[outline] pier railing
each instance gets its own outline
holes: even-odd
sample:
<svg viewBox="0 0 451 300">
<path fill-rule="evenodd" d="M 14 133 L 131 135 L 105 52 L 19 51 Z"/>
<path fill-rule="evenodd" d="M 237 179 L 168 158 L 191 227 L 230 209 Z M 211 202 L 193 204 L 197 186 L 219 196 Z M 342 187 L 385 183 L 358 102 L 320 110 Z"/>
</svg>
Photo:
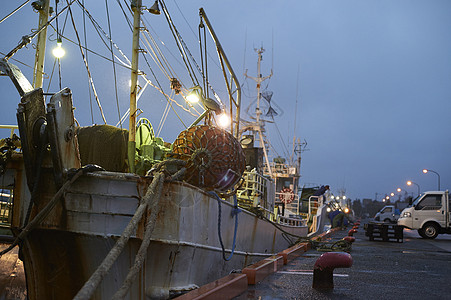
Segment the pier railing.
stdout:
<svg viewBox="0 0 451 300">
<path fill-rule="evenodd" d="M 18 130 L 18 126 L 16 125 L 0 125 L 0 129 L 9 129 L 10 131 L 10 138 L 12 138 L 15 130 Z M 1 136 L 0 138 L 2 138 Z"/>
<path fill-rule="evenodd" d="M 275 220 L 274 206 L 275 202 L 275 196 L 271 196 L 270 193 L 274 193 L 274 191 L 268 188 L 268 181 L 269 179 L 254 171 L 245 171 L 243 175 L 244 181 L 240 188 L 238 189 L 237 194 L 238 203 L 240 207 L 250 210 L 254 208 L 258 208 L 263 214 L 267 218 L 273 221 Z"/>
</svg>

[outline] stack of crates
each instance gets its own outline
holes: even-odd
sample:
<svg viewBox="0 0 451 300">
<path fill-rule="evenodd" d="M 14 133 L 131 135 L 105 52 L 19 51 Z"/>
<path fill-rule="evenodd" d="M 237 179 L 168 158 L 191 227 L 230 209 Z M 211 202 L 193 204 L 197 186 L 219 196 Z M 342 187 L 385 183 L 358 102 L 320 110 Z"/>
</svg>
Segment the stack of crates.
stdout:
<svg viewBox="0 0 451 300">
<path fill-rule="evenodd" d="M 368 236 L 370 241 L 379 240 L 386 242 L 390 241 L 403 242 L 403 227 L 398 225 L 392 224 L 371 222 L 364 225 L 365 235 Z"/>
</svg>

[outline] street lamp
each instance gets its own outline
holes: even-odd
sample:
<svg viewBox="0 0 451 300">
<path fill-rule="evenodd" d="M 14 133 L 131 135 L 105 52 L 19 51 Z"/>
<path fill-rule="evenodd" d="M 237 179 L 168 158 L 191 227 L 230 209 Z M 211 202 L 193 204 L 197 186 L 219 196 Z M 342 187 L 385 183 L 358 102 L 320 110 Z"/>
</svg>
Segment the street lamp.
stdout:
<svg viewBox="0 0 451 300">
<path fill-rule="evenodd" d="M 418 190 L 418 196 L 420 193 L 420 186 L 416 183 L 409 180 L 409 181 L 406 182 L 407 185 L 411 186 L 413 184 L 417 186 Z"/>
<path fill-rule="evenodd" d="M 424 170 L 422 170 L 424 174 L 425 172 L 425 174 L 429 172 L 435 173 L 438 177 L 438 189 L 440 192 L 440 177 L 439 173 L 438 173 L 435 171 L 428 169 L 423 169 Z"/>
</svg>

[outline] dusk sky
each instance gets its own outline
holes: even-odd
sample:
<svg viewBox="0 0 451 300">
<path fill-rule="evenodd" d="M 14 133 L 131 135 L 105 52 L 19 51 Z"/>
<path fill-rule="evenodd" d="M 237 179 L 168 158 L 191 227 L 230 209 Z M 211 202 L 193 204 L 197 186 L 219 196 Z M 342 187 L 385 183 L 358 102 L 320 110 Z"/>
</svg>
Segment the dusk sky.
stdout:
<svg viewBox="0 0 451 300">
<path fill-rule="evenodd" d="M 317 185 L 328 184 L 335 195 L 343 188 L 351 199 L 375 198 L 393 192 L 399 187 L 416 196 L 417 186 L 408 187 L 405 182 L 410 179 L 420 186 L 421 192 L 437 189 L 438 177 L 433 173 L 423 174 L 422 169 L 427 168 L 440 173 L 441 189 L 450 189 L 451 175 L 451 33 L 451 0 L 315 0 L 271 1 L 262 0 L 218 1 L 197 1 L 165 0 L 173 20 L 195 58 L 200 61 L 198 39 L 199 7 L 204 8 L 238 77 L 244 91 L 243 110 L 256 98 L 255 82 L 244 78 L 245 69 L 252 76 L 256 76 L 257 55 L 253 48 L 265 48 L 262 65 L 262 75 L 267 77 L 273 69 L 273 76 L 262 84 L 264 90 L 273 91 L 272 103 L 279 115 L 275 118 L 277 128 L 272 124 L 267 125 L 268 136 L 273 147 L 270 152 L 271 156 L 284 155 L 284 145 L 291 152 L 293 135 L 307 142 L 306 151 L 302 153 L 301 185 Z M 76 57 L 62 59 L 62 85 L 70 87 L 74 94 L 75 115 L 81 125 L 92 125 L 86 78 L 78 48 L 71 47 L 66 55 Z M 17 45 L 21 37 L 37 26 L 37 16 L 28 4 L 14 16 L 0 24 L 1 38 L 0 53 L 2 57 Z M 0 77 L 3 107 L 0 112 L 0 124 L 16 124 L 16 108 L 20 98 L 8 77 Z M 117 8 L 117 2 L 109 0 L 113 41 L 127 53 L 131 50 L 131 36 L 128 26 L 123 24 L 123 15 Z M 145 99 L 156 99 L 156 92 L 148 90 L 139 103 L 144 115 L 157 127 L 165 104 L 162 99 L 149 104 Z M 163 14 L 156 17 L 145 12 L 145 17 L 158 37 L 168 45 L 173 41 Z M 111 73 L 111 63 L 104 67 L 100 62 L 90 68 L 97 68 L 99 91 L 102 85 L 110 86 L 110 91 L 102 97 L 114 100 L 113 80 L 105 75 Z M 178 127 L 176 117 L 171 112 L 160 136 L 171 143 L 183 128 Z M 93 12 L 104 30 L 108 32 L 103 1 L 84 1 L 87 7 L 98 6 Z M 12 58 L 33 66 L 33 47 L 28 46 Z M 3 1 L 0 11 L 0 19 L 8 14 L 24 1 Z M 108 123 L 115 125 L 117 121 L 116 102 L 112 100 L 111 104 L 103 104 L 106 114 L 113 115 Z M 209 63 L 212 80 L 218 76 L 218 91 L 224 90 L 217 63 Z M 97 34 L 88 30 L 89 47 L 96 45 Z M 54 61 L 50 56 L 46 61 L 45 72 L 51 75 Z M 58 77 L 55 69 L 50 90 L 56 93 Z M 30 68 L 13 60 L 30 79 Z M 70 18 L 66 20 L 67 34 L 74 35 Z M 71 79 L 66 73 L 83 74 L 82 79 Z M 209 52 L 212 58 L 217 58 L 209 38 Z M 121 110 L 129 103 L 125 94 Z M 146 1 L 142 4 L 150 8 L 154 1 Z M 181 69 L 182 64 L 179 58 L 175 68 Z M 8 131 L 1 130 L 1 137 L 8 136 Z M 64 25 L 64 18 L 58 22 L 61 29 Z M 97 114 L 94 123 L 102 123 Z M 173 48 L 174 60 L 179 53 Z M 88 58 L 95 63 L 96 58 L 92 55 Z M 101 54 L 111 58 L 106 50 Z M 120 77 L 119 83 L 128 82 Z M 81 40 L 83 27 L 79 27 Z"/>
</svg>

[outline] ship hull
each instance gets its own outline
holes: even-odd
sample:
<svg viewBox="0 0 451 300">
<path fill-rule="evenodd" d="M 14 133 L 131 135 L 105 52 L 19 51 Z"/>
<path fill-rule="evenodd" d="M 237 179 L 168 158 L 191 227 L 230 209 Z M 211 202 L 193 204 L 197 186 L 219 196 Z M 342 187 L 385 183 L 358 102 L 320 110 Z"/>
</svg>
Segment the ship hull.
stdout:
<svg viewBox="0 0 451 300">
<path fill-rule="evenodd" d="M 268 222 L 245 210 L 237 214 L 238 218 L 234 252 L 229 262 L 223 259 L 230 256 L 234 241 L 235 219 L 233 205 L 189 184 L 178 182 L 167 182 L 164 186 L 154 230 L 143 267 L 127 295 L 127 299 L 165 298 L 197 287 L 229 274 L 265 257 L 272 255 L 290 246 L 290 242 L 281 231 Z M 110 251 L 131 219 L 148 187 L 151 179 L 130 174 L 107 172 L 97 172 L 82 176 L 70 186 L 58 204 L 38 229 L 31 232 L 21 248 L 27 279 L 29 299 L 72 299 Z M 134 260 L 143 238 L 145 222 L 150 215 L 148 210 L 123 251 L 95 292 L 94 299 L 110 299 L 122 284 Z M 285 231 L 301 236 L 307 236 L 306 226 L 282 226 Z M 32 215 L 36 213 L 45 203 L 39 203 Z M 219 234 L 222 239 L 225 250 L 223 254 Z M 27 205 L 21 207 L 23 216 Z"/>
</svg>

